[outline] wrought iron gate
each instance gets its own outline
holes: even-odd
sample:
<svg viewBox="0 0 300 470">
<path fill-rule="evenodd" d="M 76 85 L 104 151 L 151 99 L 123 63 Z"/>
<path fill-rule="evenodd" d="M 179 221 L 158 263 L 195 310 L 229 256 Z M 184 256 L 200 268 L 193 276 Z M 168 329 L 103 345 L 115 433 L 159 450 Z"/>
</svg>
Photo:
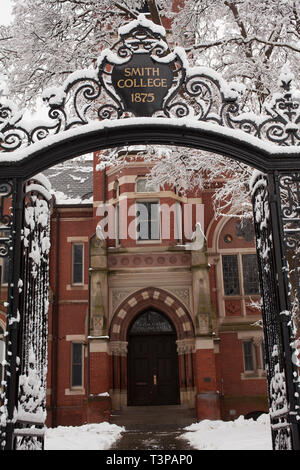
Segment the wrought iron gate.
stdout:
<svg viewBox="0 0 300 470">
<path fill-rule="evenodd" d="M 24 183 L 17 179 L 2 183 L 0 187 L 1 195 L 1 229 L 4 234 L 0 239 L 1 247 L 1 256 L 9 256 L 9 273 L 7 306 L 6 350 L 1 413 L 1 446 L 5 449 L 42 449 L 46 414 L 46 394 L 48 306 L 49 265 L 50 233 L 50 208 L 51 196 L 47 188 L 47 180 L 41 176 Z"/>
<path fill-rule="evenodd" d="M 299 236 L 300 207 L 298 197 L 300 193 L 291 186 L 299 184 L 299 176 L 293 173 L 264 175 L 260 173 L 253 178 L 252 185 L 252 191 L 257 253 L 260 276 L 262 314 L 264 329 L 264 338 L 267 372 L 270 415 L 273 444 L 273 449 L 299 449 L 300 440 L 299 435 L 300 384 L 299 379 L 296 340 L 295 315 L 298 310 L 299 276 L 298 266 Z"/>
<path fill-rule="evenodd" d="M 299 369 L 296 340 L 296 315 L 299 322 L 300 180 L 300 115 L 299 94 L 294 96 L 289 74 L 281 76 L 281 93 L 277 93 L 266 106 L 266 114 L 256 117 L 242 111 L 238 101 L 239 93 L 215 71 L 200 67 L 190 68 L 184 51 L 178 48 L 170 53 L 163 29 L 142 16 L 119 31 L 119 40 L 112 50 L 102 51 L 95 69 L 79 71 L 69 77 L 61 87 L 44 91 L 44 98 L 49 106 L 49 123 L 30 128 L 22 123 L 22 118 L 7 104 L 0 103 L 0 143 L 2 151 L 0 161 L 0 257 L 9 257 L 9 280 L 8 284 L 5 377 L 2 385 L 0 422 L 1 428 L 1 449 L 26 448 L 42 448 L 45 418 L 47 342 L 48 276 L 50 197 L 47 181 L 42 176 L 31 179 L 33 175 L 57 163 L 92 151 L 134 144 L 171 144 L 216 152 L 252 166 L 265 173 L 256 174 L 252 181 L 252 190 L 261 290 L 273 447 L 279 449 L 300 449 Z M 152 73 L 146 91 L 140 82 L 141 91 L 132 92 L 126 70 L 135 70 L 144 64 Z M 126 80 L 129 90 L 123 90 Z"/>
</svg>

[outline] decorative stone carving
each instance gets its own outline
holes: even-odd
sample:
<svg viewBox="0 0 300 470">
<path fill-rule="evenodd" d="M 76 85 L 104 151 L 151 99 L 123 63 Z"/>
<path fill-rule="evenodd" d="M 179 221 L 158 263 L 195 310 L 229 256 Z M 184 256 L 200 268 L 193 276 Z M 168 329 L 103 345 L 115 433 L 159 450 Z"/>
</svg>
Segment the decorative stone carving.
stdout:
<svg viewBox="0 0 300 470">
<path fill-rule="evenodd" d="M 196 332 L 201 335 L 204 334 L 210 334 L 211 332 L 211 324 L 209 312 L 205 314 L 198 314 L 196 317 Z"/>
<path fill-rule="evenodd" d="M 128 342 L 122 341 L 111 341 L 109 344 L 109 350 L 111 355 L 126 356 L 127 356 L 127 350 Z"/>
<path fill-rule="evenodd" d="M 184 303 L 186 307 L 190 309 L 190 292 L 189 288 L 168 288 L 168 290 L 174 294 L 180 301 Z"/>
<path fill-rule="evenodd" d="M 120 303 L 133 292 L 134 292 L 134 289 L 128 290 L 126 290 L 112 289 L 112 311 L 114 312 Z"/>
<path fill-rule="evenodd" d="M 104 335 L 108 332 L 106 330 L 107 324 L 105 314 L 105 309 L 104 309 L 102 292 L 101 287 L 101 282 L 99 281 L 95 283 L 90 282 L 92 286 L 91 293 L 91 325 L 94 336 L 99 336 Z"/>
<path fill-rule="evenodd" d="M 225 307 L 226 315 L 233 316 L 241 316 L 242 312 L 241 300 L 225 300 Z"/>
<path fill-rule="evenodd" d="M 177 340 L 176 342 L 177 346 L 177 351 L 179 355 L 190 353 L 193 353 L 195 350 L 195 339 L 193 338 L 190 338 L 188 339 Z"/>
</svg>

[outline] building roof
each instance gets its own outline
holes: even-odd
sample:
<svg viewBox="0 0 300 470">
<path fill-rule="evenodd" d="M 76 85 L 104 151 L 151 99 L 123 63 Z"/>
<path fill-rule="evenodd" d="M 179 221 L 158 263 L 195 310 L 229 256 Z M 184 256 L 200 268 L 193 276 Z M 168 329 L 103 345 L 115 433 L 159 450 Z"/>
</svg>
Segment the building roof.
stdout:
<svg viewBox="0 0 300 470">
<path fill-rule="evenodd" d="M 93 160 L 87 157 L 85 158 L 80 157 L 54 166 L 44 171 L 43 174 L 47 177 L 51 184 L 52 188 L 51 192 L 53 193 L 56 199 L 56 204 L 60 205 L 63 204 L 85 204 L 93 202 Z"/>
</svg>

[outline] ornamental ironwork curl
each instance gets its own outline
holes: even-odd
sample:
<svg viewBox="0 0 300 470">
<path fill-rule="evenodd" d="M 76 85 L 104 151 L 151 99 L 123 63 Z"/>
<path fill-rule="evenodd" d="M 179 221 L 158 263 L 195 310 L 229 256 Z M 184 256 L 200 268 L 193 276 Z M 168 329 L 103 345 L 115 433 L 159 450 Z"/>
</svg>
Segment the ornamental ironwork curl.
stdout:
<svg viewBox="0 0 300 470">
<path fill-rule="evenodd" d="M 11 243 L 11 220 L 10 205 L 9 201 L 12 194 L 12 183 L 5 181 L 0 181 L 0 258 L 4 258 L 8 256 L 9 252 L 9 248 Z"/>
<path fill-rule="evenodd" d="M 74 72 L 67 79 L 62 86 L 49 88 L 44 91 L 42 97 L 49 109 L 46 121 L 28 125 L 23 116 L 9 101 L 0 103 L 0 144 L 3 152 L 10 152 L 40 141 L 60 132 L 88 124 L 92 121 L 120 119 L 137 116 L 147 116 L 173 118 L 190 118 L 198 122 L 207 122 L 234 130 L 238 130 L 262 140 L 282 146 L 300 145 L 299 121 L 300 123 L 299 92 L 294 90 L 290 75 L 287 71 L 281 75 L 281 91 L 272 96 L 264 107 L 264 114 L 259 115 L 243 112 L 240 100 L 241 84 L 227 83 L 220 74 L 207 67 L 190 67 L 184 49 L 176 47 L 170 52 L 166 39 L 166 33 L 163 27 L 154 24 L 143 15 L 119 29 L 119 37 L 113 48 L 102 51 L 97 61 L 96 66 Z M 127 105 L 123 97 L 113 84 L 113 71 L 125 65 L 135 57 L 142 58 L 160 66 L 167 65 L 172 72 L 172 80 L 157 107 L 147 107 L 139 114 Z"/>
<path fill-rule="evenodd" d="M 288 174 L 279 172 L 276 176 L 276 181 L 278 189 L 278 193 L 280 202 L 280 216 L 282 223 L 282 238 L 285 257 L 286 262 L 285 273 L 289 287 L 290 303 L 294 311 L 299 310 L 300 296 L 300 263 L 299 259 L 300 249 L 300 173 L 296 171 Z"/>
</svg>

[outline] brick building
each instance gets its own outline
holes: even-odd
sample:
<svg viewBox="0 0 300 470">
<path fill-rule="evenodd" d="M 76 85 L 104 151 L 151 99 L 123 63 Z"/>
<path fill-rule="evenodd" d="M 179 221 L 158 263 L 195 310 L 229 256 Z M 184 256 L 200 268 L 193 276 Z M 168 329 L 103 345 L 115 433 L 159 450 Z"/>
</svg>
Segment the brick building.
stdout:
<svg viewBox="0 0 300 470">
<path fill-rule="evenodd" d="M 173 187 L 158 188 L 144 184 L 149 167 L 140 159 L 124 166 L 95 170 L 99 160 L 97 152 L 92 158 L 59 165 L 45 172 L 53 187 L 53 203 L 51 226 L 49 336 L 48 407 L 48 425 L 76 425 L 110 419 L 111 410 L 119 410 L 125 406 L 178 404 L 187 409 L 193 409 L 197 419 L 231 419 L 259 411 L 267 411 L 267 393 L 263 354 L 263 333 L 259 324 L 260 314 L 250 303 L 259 300 L 253 228 L 249 225 L 241 227 L 236 216 L 215 219 L 212 205 L 213 187 L 202 192 L 182 194 Z M 5 295 L 7 268 L 2 266 L 2 294 Z M 2 335 L 5 330 L 5 309 L 1 307 L 0 325 Z M 197 222 L 201 223 L 201 229 L 195 239 L 192 235 Z"/>
</svg>

